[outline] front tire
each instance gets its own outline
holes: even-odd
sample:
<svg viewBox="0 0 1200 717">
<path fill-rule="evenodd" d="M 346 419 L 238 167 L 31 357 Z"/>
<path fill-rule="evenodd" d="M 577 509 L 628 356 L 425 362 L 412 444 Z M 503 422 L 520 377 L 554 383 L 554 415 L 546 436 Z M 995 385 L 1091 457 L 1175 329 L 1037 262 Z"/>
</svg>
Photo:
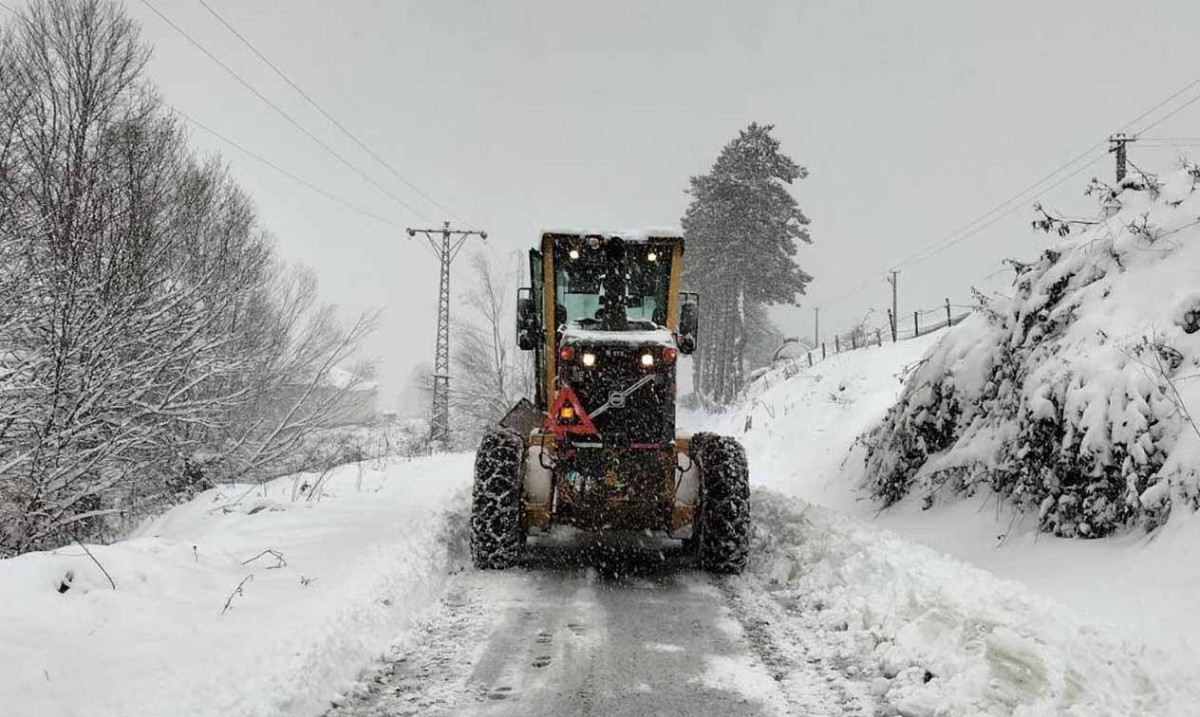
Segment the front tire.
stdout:
<svg viewBox="0 0 1200 717">
<path fill-rule="evenodd" d="M 702 433 L 692 439 L 693 454 L 700 465 L 703 490 L 698 548 L 701 565 L 710 572 L 726 574 L 739 574 L 745 569 L 748 559 L 751 530 L 749 476 L 745 451 L 739 442 L 731 437 Z"/>
<path fill-rule="evenodd" d="M 521 518 L 522 468 L 524 453 L 524 442 L 517 433 L 501 427 L 493 427 L 485 434 L 476 455 L 472 504 L 470 548 L 474 565 L 481 569 L 503 569 L 513 566 L 519 557 L 524 541 Z"/>
</svg>

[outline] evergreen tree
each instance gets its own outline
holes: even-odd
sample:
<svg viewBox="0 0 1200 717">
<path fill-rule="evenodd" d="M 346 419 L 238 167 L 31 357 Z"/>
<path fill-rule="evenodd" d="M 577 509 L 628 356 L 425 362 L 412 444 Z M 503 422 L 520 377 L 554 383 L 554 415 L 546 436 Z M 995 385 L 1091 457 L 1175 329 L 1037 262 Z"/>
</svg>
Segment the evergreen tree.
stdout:
<svg viewBox="0 0 1200 717">
<path fill-rule="evenodd" d="M 797 241 L 812 243 L 807 227 L 809 221 L 785 185 L 807 176 L 806 170 L 780 151 L 780 142 L 770 135 L 774 126 L 753 123 L 725 146 L 708 174 L 691 178 L 689 193 L 693 198 L 682 221 L 687 244 L 683 278 L 686 289 L 702 293 L 703 307 L 694 384 L 702 394 L 722 405 L 734 400 L 742 385 L 745 372 L 747 342 L 757 317 L 765 318 L 764 306 L 794 303 L 812 277 L 796 264 Z"/>
</svg>

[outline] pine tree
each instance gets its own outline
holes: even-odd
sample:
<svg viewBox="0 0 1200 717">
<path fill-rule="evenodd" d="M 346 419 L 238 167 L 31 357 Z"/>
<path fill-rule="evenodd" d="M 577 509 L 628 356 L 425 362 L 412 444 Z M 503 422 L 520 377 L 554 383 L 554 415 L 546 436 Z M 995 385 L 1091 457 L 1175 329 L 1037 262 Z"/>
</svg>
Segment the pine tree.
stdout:
<svg viewBox="0 0 1200 717">
<path fill-rule="evenodd" d="M 694 382 L 700 392 L 721 405 L 734 400 L 744 381 L 747 343 L 753 316 L 764 316 L 763 306 L 794 303 L 812 277 L 796 265 L 797 241 L 811 243 L 808 220 L 786 186 L 808 175 L 806 170 L 780 151 L 780 142 L 770 135 L 774 126 L 753 123 L 725 146 L 708 174 L 691 178 L 689 193 L 693 197 L 682 221 L 687 244 L 683 281 L 688 290 L 701 292 L 703 308 Z"/>
</svg>

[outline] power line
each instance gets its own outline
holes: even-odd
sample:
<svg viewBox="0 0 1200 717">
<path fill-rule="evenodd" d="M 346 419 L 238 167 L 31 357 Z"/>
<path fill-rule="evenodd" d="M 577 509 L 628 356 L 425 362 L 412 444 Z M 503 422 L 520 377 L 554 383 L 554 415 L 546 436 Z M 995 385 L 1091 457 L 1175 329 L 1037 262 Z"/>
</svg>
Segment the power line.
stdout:
<svg viewBox="0 0 1200 717">
<path fill-rule="evenodd" d="M 913 266 L 922 263 L 975 235 L 1018 210 L 1022 208 L 1023 204 L 1016 204 L 1008 210 L 933 252 L 918 259 L 907 262 L 901 266 Z M 1090 168 L 1106 156 L 1102 153 L 1087 164 L 1080 167 L 1073 172 L 1063 177 L 1051 185 L 1043 189 L 1046 193 Z"/>
<path fill-rule="evenodd" d="M 13 8 L 2 2 L 0 2 L 0 7 L 7 11 L 13 15 L 19 17 L 18 13 Z"/>
<path fill-rule="evenodd" d="M 1105 140 L 1091 146 L 1087 150 L 1006 200 L 932 244 L 894 265 L 897 269 L 919 263 L 941 251 L 943 246 L 948 247 L 958 243 L 957 237 L 960 233 L 972 230 L 970 234 L 978 233 L 971 228 L 1000 211 L 997 219 L 1006 216 L 1016 209 L 1021 207 L 1028 198 L 1026 195 L 1068 168 L 1086 158 L 1096 150 L 1105 146 Z M 1038 191 L 1044 192 L 1059 185 L 1060 181 Z M 1074 172 L 1065 178 L 1070 178 L 1079 172 Z M 1093 165 L 1098 158 L 1084 167 Z M 987 226 L 994 222 L 988 221 Z"/>
<path fill-rule="evenodd" d="M 1083 152 L 1003 202 L 942 238 L 910 255 L 892 266 L 898 268 L 919 264 L 974 235 L 1017 210 L 1030 198 L 1028 194 L 1047 181 L 1081 161 L 1106 144 L 1107 139 L 1094 144 Z M 1123 125 L 1120 130 L 1126 130 L 1199 85 L 1200 77 L 1197 77 L 1167 97 Z M 1144 132 L 1160 124 L 1184 109 L 1200 100 L 1200 93 L 1143 128 Z M 1092 166 L 1105 155 L 1101 154 L 1086 164 L 1036 193 L 1045 193 Z M 875 282 L 877 278 L 872 278 L 825 305 L 835 305 Z"/>
<path fill-rule="evenodd" d="M 1177 114 L 1184 109 L 1200 101 L 1200 94 L 1198 94 L 1186 102 L 1165 115 L 1156 120 L 1142 129 L 1143 132 L 1150 130 L 1159 125 L 1171 117 Z"/>
<path fill-rule="evenodd" d="M 389 191 L 381 184 L 364 173 L 335 150 L 300 124 L 285 111 L 255 88 L 251 84 L 165 15 L 147 0 L 141 0 L 147 7 L 248 90 L 273 109 L 278 114 L 348 168 L 390 198 L 417 216 L 427 219 L 426 215 Z"/>
<path fill-rule="evenodd" d="M 345 135 L 392 174 L 419 195 L 451 217 L 463 221 L 460 217 L 436 199 L 428 194 L 402 174 L 364 143 L 285 73 L 204 0 L 197 0 L 201 5 L 278 76 L 282 79 Z"/>
<path fill-rule="evenodd" d="M 344 207 L 394 228 L 403 229 L 402 225 L 351 203 L 317 186 L 281 167 L 260 155 L 191 117 L 174 106 L 167 105 L 178 115 L 191 124 L 292 180 Z"/>
</svg>

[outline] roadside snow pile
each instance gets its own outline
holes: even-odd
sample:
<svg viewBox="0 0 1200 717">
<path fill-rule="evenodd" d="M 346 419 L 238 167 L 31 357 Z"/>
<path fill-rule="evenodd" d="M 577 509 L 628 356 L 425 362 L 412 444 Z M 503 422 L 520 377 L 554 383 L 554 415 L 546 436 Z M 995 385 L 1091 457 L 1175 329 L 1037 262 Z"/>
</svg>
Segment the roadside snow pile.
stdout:
<svg viewBox="0 0 1200 717">
<path fill-rule="evenodd" d="M 430 604 L 437 602 L 449 571 L 466 561 L 466 518 L 471 455 L 458 455 L 408 461 L 391 466 L 347 465 L 324 477 L 308 474 L 276 480 L 261 487 L 227 486 L 207 491 L 142 528 L 137 537 L 108 546 L 87 547 L 116 583 L 116 588 L 78 545 L 0 560 L 0 711 L 7 715 L 317 715 Z"/>
<path fill-rule="evenodd" d="M 742 404 L 726 412 L 680 411 L 679 425 L 689 431 L 711 431 L 737 437 L 747 449 L 752 485 L 768 487 L 830 507 L 848 508 L 858 499 L 854 486 L 840 476 L 841 467 L 856 438 L 885 415 L 903 389 L 899 374 L 906 366 L 917 363 L 943 332 L 916 339 L 838 354 L 790 376 L 781 369 L 771 371 L 752 384 L 752 395 Z"/>
<path fill-rule="evenodd" d="M 860 694 L 874 696 L 884 708 L 880 714 L 925 717 L 972 715 L 1027 717 L 1193 716 L 1200 699 L 1196 673 L 1183 671 L 1151 649 L 1121 639 L 1083 621 L 1064 607 L 1030 593 L 1018 583 L 1005 581 L 920 546 L 800 501 L 759 489 L 752 499 L 756 531 L 751 573 L 787 611 L 775 619 L 807 653 L 806 661 L 835 665 Z"/>
<path fill-rule="evenodd" d="M 1164 521 L 1173 503 L 1200 505 L 1200 381 L 1195 380 L 1200 366 L 1200 192 L 1196 191 L 1200 170 L 1193 165 L 1160 181 L 1150 178 L 1127 182 L 1109 200 L 1119 210 L 1080 236 L 1061 239 L 1034 264 L 1019 267 L 1012 298 L 995 301 L 946 335 L 909 379 L 899 401 L 866 440 L 866 488 L 888 506 L 915 492 L 929 503 L 939 491 L 970 495 L 981 489 L 994 491 L 1039 516 L 1040 529 L 1065 537 L 1100 537 L 1139 522 L 1151 527 Z"/>
</svg>

